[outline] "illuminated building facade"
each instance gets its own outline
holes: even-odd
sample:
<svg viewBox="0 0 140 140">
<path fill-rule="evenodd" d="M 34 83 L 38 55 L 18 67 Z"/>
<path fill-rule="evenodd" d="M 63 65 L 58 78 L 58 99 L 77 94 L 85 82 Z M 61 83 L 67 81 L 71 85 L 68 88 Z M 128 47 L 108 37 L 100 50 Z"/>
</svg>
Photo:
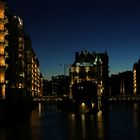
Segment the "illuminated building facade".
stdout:
<svg viewBox="0 0 140 140">
<path fill-rule="evenodd" d="M 8 66 L 6 70 L 5 77 L 7 81 L 6 86 L 6 92 L 7 98 L 14 100 L 19 100 L 24 99 L 25 95 L 25 64 L 24 59 L 25 61 L 24 55 L 25 57 L 24 50 L 24 28 L 22 19 L 20 17 L 9 14 L 8 17 L 8 23 L 6 24 L 6 28 L 7 28 L 9 33 L 6 37 L 8 41 L 8 47 L 6 50 L 8 53 L 8 57 L 6 61 L 8 64 Z"/>
<path fill-rule="evenodd" d="M 40 96 L 42 95 L 43 83 L 43 79 L 42 75 L 40 71 L 39 65 L 39 61 L 34 51 L 33 50 L 31 40 L 29 36 L 25 35 L 24 39 L 25 45 L 25 78 L 26 80 L 25 85 L 26 93 L 28 93 L 27 96 L 33 97 Z"/>
<path fill-rule="evenodd" d="M 0 98 L 3 99 L 9 99 L 9 101 L 20 102 L 26 100 L 28 96 L 29 97 L 33 98 L 42 94 L 43 83 L 43 79 L 39 68 L 39 61 L 36 56 L 35 52 L 33 51 L 31 43 L 30 38 L 25 35 L 23 20 L 18 16 L 15 16 L 12 12 L 5 8 L 6 3 L 0 1 Z"/>
<path fill-rule="evenodd" d="M 85 84 L 89 83 L 89 84 L 93 85 L 94 89 L 96 89 L 97 90 L 89 89 L 89 91 L 93 93 L 90 94 L 97 94 L 98 98 L 98 99 L 103 95 L 107 95 L 109 90 L 108 83 L 109 85 L 108 76 L 108 57 L 107 52 L 103 53 L 99 53 L 93 52 L 92 53 L 85 51 L 80 52 L 82 53 L 76 52 L 75 55 L 75 62 L 71 65 L 70 70 L 70 98 L 72 98 L 74 97 L 76 93 L 73 93 L 73 86 L 78 83 L 79 87 L 78 87 L 77 91 L 81 89 L 83 90 L 84 86 L 86 88 Z M 86 95 L 84 96 L 86 96 L 90 93 L 86 93 Z M 80 86 L 80 85 L 82 84 L 82 86 Z M 95 96 L 96 98 L 96 95 Z"/>
<path fill-rule="evenodd" d="M 7 52 L 5 52 L 5 48 L 7 47 L 8 43 L 6 39 L 5 40 L 5 36 L 9 33 L 8 32 L 7 28 L 5 28 L 5 25 L 8 21 L 6 15 L 5 17 L 5 13 L 6 3 L 4 1 L 0 1 L 0 98 L 5 99 L 6 94 L 5 96 L 6 81 L 7 82 L 5 78 L 5 72 L 7 68 L 7 63 L 6 65 L 5 59 L 7 56 Z"/>
<path fill-rule="evenodd" d="M 42 95 L 43 85 L 43 78 L 40 71 L 39 66 L 39 61 L 34 52 L 32 52 L 32 56 L 31 67 L 32 70 L 31 79 L 32 82 L 31 83 L 32 86 L 31 91 L 32 97 L 41 96 Z"/>
<path fill-rule="evenodd" d="M 140 60 L 139 58 L 138 62 L 133 65 L 133 83 L 134 91 L 134 95 L 140 95 Z"/>
<path fill-rule="evenodd" d="M 52 95 L 61 97 L 65 97 L 68 96 L 69 90 L 69 76 L 63 75 L 59 75 L 57 76 L 53 76 L 52 79 Z"/>
</svg>

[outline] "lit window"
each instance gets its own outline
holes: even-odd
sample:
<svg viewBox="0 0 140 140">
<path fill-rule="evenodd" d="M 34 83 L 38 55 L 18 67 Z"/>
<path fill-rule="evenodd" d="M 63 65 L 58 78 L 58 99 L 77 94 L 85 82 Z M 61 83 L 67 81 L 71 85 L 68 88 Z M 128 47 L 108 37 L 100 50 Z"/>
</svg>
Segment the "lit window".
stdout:
<svg viewBox="0 0 140 140">
<path fill-rule="evenodd" d="M 26 75 L 22 72 L 23 73 L 19 73 L 20 76 L 23 77 Z"/>
</svg>

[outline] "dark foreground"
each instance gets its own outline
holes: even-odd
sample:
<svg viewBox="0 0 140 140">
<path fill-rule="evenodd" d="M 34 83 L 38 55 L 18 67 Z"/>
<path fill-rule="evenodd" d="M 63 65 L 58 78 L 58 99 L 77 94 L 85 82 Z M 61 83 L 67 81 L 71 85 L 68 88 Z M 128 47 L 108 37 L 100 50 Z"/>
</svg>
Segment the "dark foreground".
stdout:
<svg viewBox="0 0 140 140">
<path fill-rule="evenodd" d="M 135 103 L 131 104 L 111 104 L 108 111 L 103 112 L 99 111 L 96 115 L 88 114 L 88 115 L 77 113 L 70 112 L 65 110 L 65 111 L 60 108 L 58 108 L 57 104 L 48 103 L 46 104 L 42 104 L 40 103 L 36 109 L 31 112 L 25 113 L 19 113 L 14 117 L 13 113 L 9 114 L 9 119 L 5 125 L 0 125 L 0 140 L 57 140 L 109 140 L 107 139 L 114 140 L 140 140 L 140 105 Z"/>
</svg>

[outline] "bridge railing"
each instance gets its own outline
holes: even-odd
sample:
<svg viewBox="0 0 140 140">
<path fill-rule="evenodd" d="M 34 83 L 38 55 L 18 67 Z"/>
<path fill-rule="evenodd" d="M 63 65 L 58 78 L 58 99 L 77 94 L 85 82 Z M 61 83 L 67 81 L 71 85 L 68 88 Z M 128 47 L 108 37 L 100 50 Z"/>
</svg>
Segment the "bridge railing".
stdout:
<svg viewBox="0 0 140 140">
<path fill-rule="evenodd" d="M 64 100 L 60 97 L 56 96 L 41 96 L 34 98 L 33 101 L 42 102 L 48 101 L 46 102 L 51 101 L 60 101 Z"/>
<path fill-rule="evenodd" d="M 140 96 L 129 95 L 125 95 L 123 96 L 112 96 L 108 98 L 108 100 L 113 102 L 114 101 L 140 101 Z"/>
</svg>

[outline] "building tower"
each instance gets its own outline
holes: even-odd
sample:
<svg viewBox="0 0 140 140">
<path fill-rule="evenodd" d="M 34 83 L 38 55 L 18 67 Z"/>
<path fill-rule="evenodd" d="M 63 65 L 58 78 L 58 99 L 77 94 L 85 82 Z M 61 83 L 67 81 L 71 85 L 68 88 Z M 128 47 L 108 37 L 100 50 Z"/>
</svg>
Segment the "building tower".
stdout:
<svg viewBox="0 0 140 140">
<path fill-rule="evenodd" d="M 109 91 L 108 84 L 108 57 L 107 52 L 103 53 L 100 53 L 83 51 L 81 53 L 77 52 L 75 54 L 75 62 L 71 65 L 70 70 L 70 98 L 75 100 L 80 100 L 80 102 L 87 100 L 88 97 L 88 101 L 86 102 L 91 102 L 90 100 L 97 98 L 98 98 L 98 103 L 101 103 L 101 97 L 103 97 L 107 96 Z M 83 93 L 83 98 L 82 96 Z M 99 106 L 101 106 L 100 104 Z M 96 102 L 97 104 L 97 101 Z"/>
<path fill-rule="evenodd" d="M 6 3 L 4 1 L 0 1 L 0 98 L 5 99 L 5 89 L 6 85 L 4 84 L 6 84 L 5 79 L 5 72 L 6 68 L 5 59 L 5 47 L 8 45 L 8 41 L 5 40 L 5 35 L 8 34 L 8 31 L 5 27 L 5 25 L 8 21 L 5 15 L 5 13 Z"/>
</svg>

